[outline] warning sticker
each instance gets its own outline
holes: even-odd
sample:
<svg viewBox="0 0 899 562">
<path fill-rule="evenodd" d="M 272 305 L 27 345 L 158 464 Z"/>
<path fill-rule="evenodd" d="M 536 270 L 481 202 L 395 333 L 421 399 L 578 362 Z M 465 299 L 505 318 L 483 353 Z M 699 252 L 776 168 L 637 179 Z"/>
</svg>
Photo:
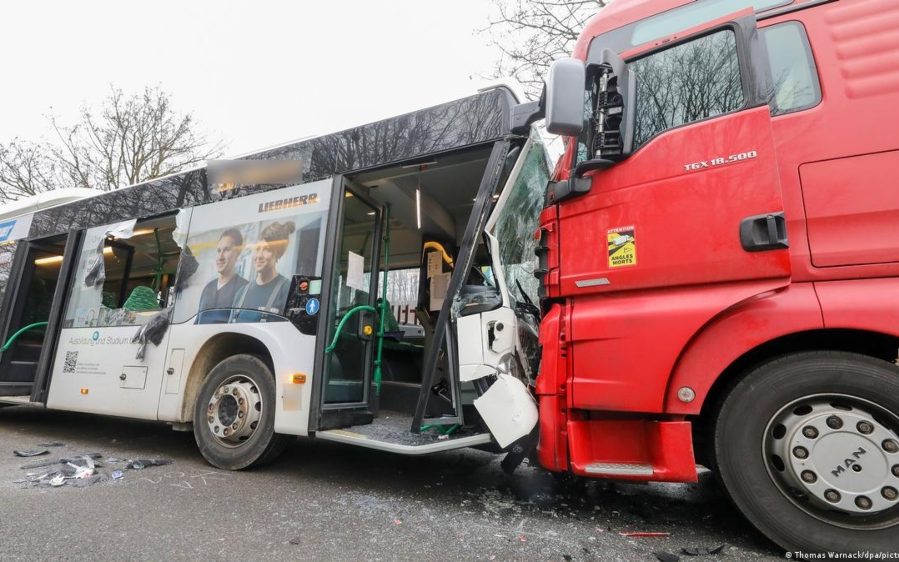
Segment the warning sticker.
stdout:
<svg viewBox="0 0 899 562">
<path fill-rule="evenodd" d="M 607 230 L 609 265 L 610 268 L 634 265 L 637 265 L 636 250 L 635 226 L 628 226 Z"/>
</svg>

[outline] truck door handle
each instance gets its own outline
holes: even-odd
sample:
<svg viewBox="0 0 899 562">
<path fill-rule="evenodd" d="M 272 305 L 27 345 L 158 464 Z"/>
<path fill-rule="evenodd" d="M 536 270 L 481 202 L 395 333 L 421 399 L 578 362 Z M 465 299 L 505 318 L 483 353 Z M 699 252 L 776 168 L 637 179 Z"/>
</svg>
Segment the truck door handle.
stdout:
<svg viewBox="0 0 899 562">
<path fill-rule="evenodd" d="M 786 230 L 786 224 L 783 211 L 748 217 L 742 220 L 740 226 L 740 238 L 743 249 L 748 252 L 756 252 L 789 248 Z"/>
</svg>

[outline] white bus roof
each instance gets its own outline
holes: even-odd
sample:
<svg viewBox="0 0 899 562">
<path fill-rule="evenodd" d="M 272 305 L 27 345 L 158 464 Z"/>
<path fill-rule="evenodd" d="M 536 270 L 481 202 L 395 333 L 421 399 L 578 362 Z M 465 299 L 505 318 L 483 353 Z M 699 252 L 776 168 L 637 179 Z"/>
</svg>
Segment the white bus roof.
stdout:
<svg viewBox="0 0 899 562">
<path fill-rule="evenodd" d="M 104 192 L 98 190 L 83 188 L 66 188 L 41 193 L 0 206 L 0 221 L 13 218 L 78 200 L 94 196 Z"/>
</svg>

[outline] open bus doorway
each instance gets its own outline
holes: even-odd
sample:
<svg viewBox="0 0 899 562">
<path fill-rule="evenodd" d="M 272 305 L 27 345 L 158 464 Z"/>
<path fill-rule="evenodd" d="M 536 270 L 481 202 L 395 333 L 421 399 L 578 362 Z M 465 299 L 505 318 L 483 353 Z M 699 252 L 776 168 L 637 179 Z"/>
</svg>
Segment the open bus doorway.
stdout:
<svg viewBox="0 0 899 562">
<path fill-rule="evenodd" d="M 521 152 L 496 143 L 433 156 L 424 161 L 402 162 L 383 168 L 356 173 L 335 179 L 324 270 L 332 272 L 333 280 L 325 285 L 321 310 L 325 313 L 319 334 L 326 335 L 317 345 L 328 348 L 315 359 L 319 413 L 311 417 L 316 437 L 413 455 L 491 443 L 493 430 L 478 410 L 478 402 L 489 390 L 496 368 L 483 364 L 516 353 L 515 314 L 496 274 L 498 255 L 483 234 L 489 216 L 499 201 Z M 390 298 L 402 295 L 412 307 L 415 330 L 410 330 L 408 314 L 402 330 Z M 501 410 L 511 403 L 510 395 L 487 407 Z M 501 447 L 522 436 L 520 428 L 514 428 Z M 402 292 L 390 284 L 403 282 L 407 287 Z M 504 392 L 510 388 L 505 382 L 495 392 Z"/>
<path fill-rule="evenodd" d="M 4 349 L 0 358 L 0 396 L 16 398 L 22 402 L 40 401 L 43 388 L 37 384 L 45 377 L 39 376 L 39 366 L 45 342 L 48 326 L 53 320 L 54 306 L 64 291 L 58 291 L 65 267 L 64 257 L 68 235 L 61 235 L 35 241 L 19 241 L 10 275 L 9 289 L 5 297 L 3 310 L 9 312 L 5 319 L 3 334 Z"/>
</svg>

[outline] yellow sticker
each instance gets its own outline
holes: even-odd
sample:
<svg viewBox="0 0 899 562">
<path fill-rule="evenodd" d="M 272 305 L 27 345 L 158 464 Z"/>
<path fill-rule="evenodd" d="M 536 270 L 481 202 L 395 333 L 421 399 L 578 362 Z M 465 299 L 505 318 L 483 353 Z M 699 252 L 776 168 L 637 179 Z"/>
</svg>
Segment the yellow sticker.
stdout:
<svg viewBox="0 0 899 562">
<path fill-rule="evenodd" d="M 610 268 L 635 265 L 637 264 L 636 249 L 635 226 L 628 226 L 607 230 L 609 263 L 608 264 Z"/>
</svg>

